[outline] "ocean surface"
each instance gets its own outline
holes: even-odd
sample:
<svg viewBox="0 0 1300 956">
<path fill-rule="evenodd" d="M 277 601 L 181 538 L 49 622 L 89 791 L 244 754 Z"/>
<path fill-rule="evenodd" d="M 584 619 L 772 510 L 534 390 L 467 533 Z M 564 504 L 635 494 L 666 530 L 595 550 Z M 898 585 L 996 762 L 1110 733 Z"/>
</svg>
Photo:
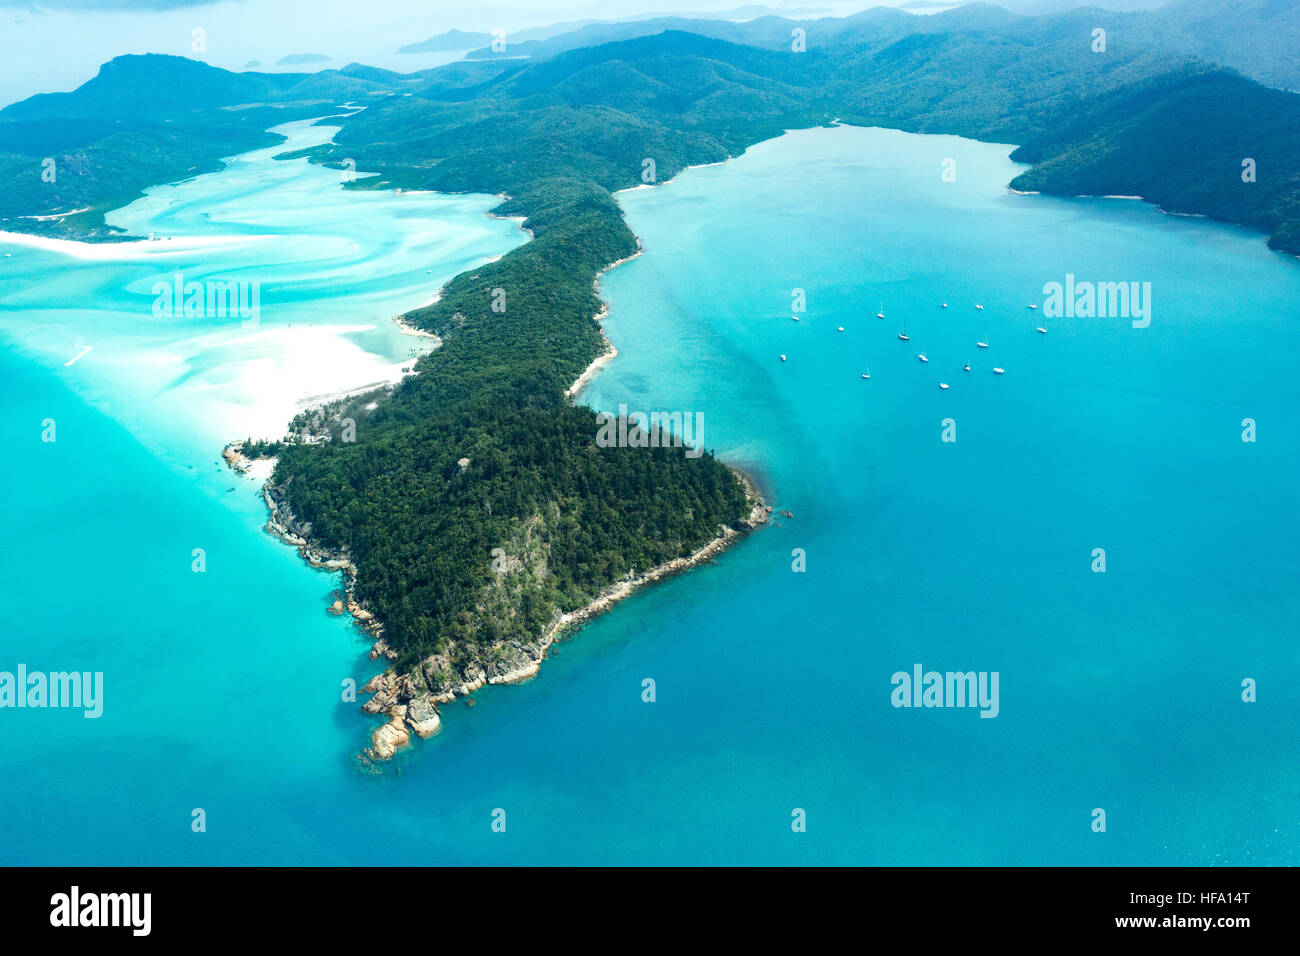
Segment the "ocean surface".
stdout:
<svg viewBox="0 0 1300 956">
<path fill-rule="evenodd" d="M 443 280 L 524 240 L 517 223 L 485 217 L 493 198 L 342 191 L 338 172 L 270 158 L 324 134 L 304 124 L 287 128 L 291 145 L 239 157 L 224 171 L 153 191 L 113 220 L 140 234 L 249 238 L 154 258 L 83 261 L 23 246 L 0 245 L 0 412 L 6 444 L 0 669 L 103 671 L 103 717 L 67 710 L 0 710 L 0 863 L 305 863 L 379 865 L 469 863 L 1291 864 L 1300 859 L 1300 641 L 1300 509 L 1294 490 L 1300 458 L 1300 262 L 1269 252 L 1259 235 L 1123 200 L 1066 200 L 1009 193 L 1011 147 L 872 129 L 798 131 L 659 187 L 619 195 L 646 252 L 604 277 L 608 335 L 620 352 L 580 397 L 595 408 L 702 412 L 707 446 L 751 472 L 782 515 L 711 565 L 645 590 L 567 640 L 531 683 L 481 690 L 476 708 L 444 707 L 444 730 L 371 775 L 353 761 L 375 721 L 341 699 L 342 682 L 377 672 L 355 627 L 325 612 L 338 581 L 265 534 L 257 485 L 217 463 L 223 443 L 293 412 L 293 389 L 355 386 L 393 374 L 423 342 L 392 330 L 390 316 L 428 300 Z M 153 317 L 151 283 L 174 272 L 262 281 L 261 324 Z M 1150 327 L 1122 318 L 1043 318 L 1044 284 L 1077 280 L 1151 282 Z M 999 709 L 891 707 L 891 676 L 923 669 L 999 673 Z M 792 289 L 802 289 L 807 308 L 792 322 Z M 204 548 L 207 572 L 191 571 L 193 548 Z M 1256 680 L 1257 702 L 1241 701 L 1244 679 Z M 655 680 L 656 702 L 642 702 L 643 679 Z"/>
</svg>

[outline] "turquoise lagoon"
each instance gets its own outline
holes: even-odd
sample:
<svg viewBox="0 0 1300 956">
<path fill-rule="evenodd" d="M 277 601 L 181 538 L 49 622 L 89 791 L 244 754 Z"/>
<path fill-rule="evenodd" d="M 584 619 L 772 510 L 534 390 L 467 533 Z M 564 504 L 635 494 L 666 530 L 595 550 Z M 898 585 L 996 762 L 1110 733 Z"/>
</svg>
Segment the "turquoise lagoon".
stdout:
<svg viewBox="0 0 1300 956">
<path fill-rule="evenodd" d="M 154 191 L 119 216 L 137 234 L 267 237 L 144 261 L 84 261 L 8 245 L 0 307 L 7 470 L 0 669 L 103 671 L 105 712 L 1 711 L 3 863 L 511 863 L 1286 864 L 1298 860 L 1300 777 L 1294 755 L 1300 700 L 1297 467 L 1300 269 L 1253 234 L 1121 200 L 1067 200 L 1010 194 L 1010 147 L 872 129 L 832 128 L 789 133 L 734 160 L 619 196 L 646 253 L 605 276 L 606 331 L 620 352 L 580 397 L 594 407 L 702 412 L 707 445 L 751 471 L 783 516 L 711 565 L 645 590 L 581 631 L 526 685 L 482 691 L 476 709 L 446 708 L 443 731 L 372 777 L 351 761 L 373 721 L 340 700 L 340 682 L 375 672 L 353 627 L 324 613 L 337 577 L 313 570 L 264 533 L 256 484 L 216 464 L 219 446 L 285 403 L 263 380 L 315 381 L 293 364 L 304 349 L 359 385 L 402 364 L 419 341 L 393 332 L 386 318 L 428 299 L 443 279 L 522 240 L 515 224 L 483 217 L 492 199 L 339 191 L 336 173 L 254 152 L 219 173 Z M 260 340 L 205 320 L 153 320 L 149 284 L 178 265 L 189 275 L 248 276 L 264 282 Z M 891 707 L 892 674 L 923 668 L 999 672 L 1000 713 Z M 1042 318 L 1043 285 L 1066 279 L 1151 282 L 1153 321 Z M 791 322 L 792 289 L 804 289 L 808 310 Z M 206 548 L 208 572 L 190 572 L 192 548 Z M 1242 679 L 1257 680 L 1258 702 L 1241 702 Z M 57 421 L 57 443 L 40 442 L 44 418 Z M 191 833 L 191 810 L 202 807 L 208 832 Z M 1093 808 L 1106 809 L 1107 832 L 1091 832 Z M 807 811 L 807 833 L 791 832 L 793 809 Z M 657 702 L 641 702 L 643 678 L 656 680 Z M 493 809 L 507 811 L 507 832 L 491 832 Z M 1258 441 L 1242 442 L 1242 419 L 1255 419 Z M 1094 548 L 1106 549 L 1106 573 L 1092 572 Z M 793 549 L 804 549 L 807 571 L 791 571 Z M 295 146 L 321 129 L 288 129 Z"/>
</svg>

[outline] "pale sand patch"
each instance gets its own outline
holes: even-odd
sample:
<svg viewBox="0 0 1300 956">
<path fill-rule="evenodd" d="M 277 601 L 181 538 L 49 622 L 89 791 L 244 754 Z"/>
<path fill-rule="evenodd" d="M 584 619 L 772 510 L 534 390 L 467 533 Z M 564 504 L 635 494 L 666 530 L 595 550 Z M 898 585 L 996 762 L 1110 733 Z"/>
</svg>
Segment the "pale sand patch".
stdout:
<svg viewBox="0 0 1300 956">
<path fill-rule="evenodd" d="M 87 206 L 64 213 L 60 213 L 44 215 L 40 215 L 20 216 L 16 218 L 34 221 L 52 221 L 61 219 L 89 211 L 91 207 Z"/>
<path fill-rule="evenodd" d="M 205 249 L 231 247 L 264 241 L 273 237 L 268 235 L 189 237 L 169 237 L 152 240 L 145 239 L 119 242 L 92 243 L 4 231 L 0 231 L 0 245 L 20 246 L 58 253 L 83 261 L 117 261 L 159 257 Z"/>
<path fill-rule="evenodd" d="M 402 316 L 398 316 L 393 320 L 402 334 L 410 335 L 422 338 L 427 338 L 435 340 L 434 348 L 442 344 L 442 340 L 436 334 L 415 326 L 405 321 Z M 435 304 L 440 299 L 440 295 L 435 297 L 429 305 Z"/>
<path fill-rule="evenodd" d="M 618 355 L 617 349 L 607 341 L 608 348 L 592 362 L 566 392 L 566 396 L 573 400 L 582 390 L 600 370 Z"/>
<path fill-rule="evenodd" d="M 230 329 L 173 342 L 147 350 L 111 355 L 95 350 L 99 366 L 126 391 L 135 393 L 135 401 L 147 401 L 173 420 L 191 422 L 214 442 L 247 438 L 277 440 L 283 437 L 291 420 L 306 407 L 399 382 L 414 365 L 414 357 L 391 360 L 360 347 L 346 335 L 376 329 L 372 324 L 299 326 L 247 330 Z"/>
<path fill-rule="evenodd" d="M 243 362 L 231 385 L 236 393 L 247 397 L 249 426 L 236 429 L 229 434 L 269 438 L 281 438 L 290 420 L 304 408 L 400 381 L 415 362 L 408 357 L 394 362 L 363 349 L 345 337 L 347 333 L 371 330 L 374 326 L 310 326 L 265 330 L 249 336 L 240 345 L 252 353 L 274 352 L 274 358 Z"/>
<path fill-rule="evenodd" d="M 601 330 L 605 348 L 566 391 L 566 397 L 573 400 L 599 371 L 618 355 L 618 351 Z M 599 296 L 600 283 L 603 276 L 617 267 L 643 255 L 643 249 L 638 236 L 637 241 L 637 252 L 611 263 L 598 271 L 593 287 Z M 608 306 L 602 303 L 600 310 L 593 318 L 599 325 L 608 314 Z"/>
<path fill-rule="evenodd" d="M 273 457 L 249 461 L 245 473 L 248 477 L 256 482 L 259 487 L 269 480 L 276 464 L 277 459 Z"/>
</svg>

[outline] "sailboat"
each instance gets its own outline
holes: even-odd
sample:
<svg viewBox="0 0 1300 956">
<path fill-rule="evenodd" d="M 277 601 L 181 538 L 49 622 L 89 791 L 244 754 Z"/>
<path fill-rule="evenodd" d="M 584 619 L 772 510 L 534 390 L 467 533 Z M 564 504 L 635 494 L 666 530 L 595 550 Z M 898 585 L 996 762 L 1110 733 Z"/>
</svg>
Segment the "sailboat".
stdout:
<svg viewBox="0 0 1300 956">
<path fill-rule="evenodd" d="M 938 387 L 942 390 L 948 390 L 950 386 L 946 383 L 940 382 Z"/>
<path fill-rule="evenodd" d="M 786 357 L 785 353 L 780 355 L 780 359 L 783 363 L 784 362 L 786 361 Z"/>
<path fill-rule="evenodd" d="M 928 363 L 928 359 L 923 348 L 917 357 L 920 362 L 924 363 Z"/>
<path fill-rule="evenodd" d="M 877 314 L 877 318 L 881 319 L 885 318 L 883 311 L 883 301 L 881 301 L 879 310 Z"/>
<path fill-rule="evenodd" d="M 904 341 L 909 341 L 909 337 L 906 333 L 906 321 L 904 318 L 903 327 L 903 331 L 899 333 L 898 338 Z"/>
<path fill-rule="evenodd" d="M 941 307 L 945 309 L 948 307 L 948 303 L 944 302 L 945 303 L 942 303 Z"/>
<path fill-rule="evenodd" d="M 987 338 L 987 334 L 982 341 L 977 341 L 976 345 L 980 348 L 988 348 L 989 346 Z"/>
<path fill-rule="evenodd" d="M 862 379 L 866 380 L 870 379 L 869 366 L 864 372 L 861 377 Z"/>
<path fill-rule="evenodd" d="M 969 360 L 965 363 L 963 367 L 965 371 L 970 372 L 971 370 L 971 366 Z"/>
</svg>

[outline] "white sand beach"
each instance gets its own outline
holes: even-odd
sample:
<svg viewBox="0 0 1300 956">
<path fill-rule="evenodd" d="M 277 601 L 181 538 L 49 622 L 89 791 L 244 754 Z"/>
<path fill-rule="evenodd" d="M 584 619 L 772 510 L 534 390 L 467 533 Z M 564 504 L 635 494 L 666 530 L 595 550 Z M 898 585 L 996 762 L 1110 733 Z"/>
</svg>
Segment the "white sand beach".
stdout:
<svg viewBox="0 0 1300 956">
<path fill-rule="evenodd" d="M 175 400 L 202 403 L 209 422 L 221 422 L 220 433 L 228 437 L 281 438 L 290 420 L 305 408 L 399 381 L 415 363 L 413 357 L 395 361 L 368 351 L 356 344 L 348 335 L 373 330 L 375 325 L 297 325 L 256 330 L 220 332 L 184 341 L 185 356 L 171 356 L 184 368 L 176 371 L 186 380 L 171 393 Z"/>
<path fill-rule="evenodd" d="M 203 249 L 228 248 L 260 242 L 274 237 L 261 235 L 195 236 L 165 237 L 117 242 L 92 243 L 6 231 L 0 231 L 0 247 L 11 246 L 30 248 L 62 254 L 78 260 L 95 261 L 125 261 L 190 252 Z"/>
</svg>

